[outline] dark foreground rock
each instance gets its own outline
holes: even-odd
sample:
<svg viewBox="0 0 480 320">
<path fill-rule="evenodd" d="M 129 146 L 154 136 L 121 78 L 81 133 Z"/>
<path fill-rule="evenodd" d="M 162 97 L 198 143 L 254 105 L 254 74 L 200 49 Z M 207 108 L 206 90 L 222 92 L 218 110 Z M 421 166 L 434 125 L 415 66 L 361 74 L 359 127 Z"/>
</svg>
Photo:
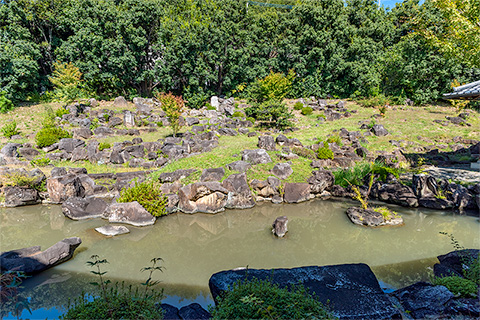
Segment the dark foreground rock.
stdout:
<svg viewBox="0 0 480 320">
<path fill-rule="evenodd" d="M 263 280 L 268 279 L 282 287 L 303 283 L 306 289 L 325 305 L 329 306 L 334 315 L 340 319 L 397 319 L 401 318 L 400 312 L 395 308 L 387 295 L 382 291 L 374 274 L 366 264 L 343 264 L 345 265 L 325 266 L 321 267 L 315 266 L 286 269 L 256 269 L 223 271 L 212 275 L 209 281 L 210 290 L 215 302 L 219 295 L 228 290 L 236 281 L 255 278 Z"/>
<path fill-rule="evenodd" d="M 436 277 L 457 276 L 463 277 L 464 271 L 464 267 L 480 257 L 480 250 L 476 249 L 465 249 L 463 250 L 453 251 L 443 255 L 437 257 L 440 263 L 434 265 L 434 274 Z"/>
<path fill-rule="evenodd" d="M 189 305 L 182 307 L 179 311 L 179 309 L 169 304 L 161 303 L 160 307 L 164 312 L 163 320 L 196 320 L 211 319 L 211 314 L 207 311 L 201 307 L 201 305 L 197 303 L 193 303 Z"/>
<path fill-rule="evenodd" d="M 76 237 L 71 237 L 58 242 L 44 251 L 41 251 L 41 247 L 37 246 L 4 252 L 0 256 L 0 266 L 2 271 L 8 271 L 10 270 L 21 271 L 28 275 L 38 273 L 68 260 L 72 257 L 75 250 L 82 242 L 80 238 Z"/>
</svg>

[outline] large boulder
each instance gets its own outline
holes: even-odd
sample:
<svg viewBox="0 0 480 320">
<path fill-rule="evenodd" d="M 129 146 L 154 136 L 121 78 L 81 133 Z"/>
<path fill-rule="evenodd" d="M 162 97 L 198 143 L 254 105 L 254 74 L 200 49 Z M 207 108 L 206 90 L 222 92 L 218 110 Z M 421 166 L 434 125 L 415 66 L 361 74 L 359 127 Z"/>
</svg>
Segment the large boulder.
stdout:
<svg viewBox="0 0 480 320">
<path fill-rule="evenodd" d="M 216 213 L 224 211 L 228 198 L 229 191 L 218 182 L 199 182 L 197 183 L 190 184 L 181 188 L 178 193 L 179 198 L 178 209 L 185 213 L 194 213 L 198 212 L 211 213 Z"/>
<path fill-rule="evenodd" d="M 345 264 L 343 265 L 302 267 L 289 269 L 262 269 L 232 270 L 224 271 L 213 274 L 209 281 L 210 290 L 215 302 L 222 293 L 232 288 L 235 282 L 254 278 L 262 280 L 268 280 L 282 288 L 299 284 L 303 284 L 308 292 L 325 305 L 329 306 L 334 315 L 340 319 L 384 319 L 401 318 L 399 311 L 395 308 L 389 298 L 382 290 L 375 276 L 367 264 Z"/>
<path fill-rule="evenodd" d="M 324 191 L 327 190 L 327 191 L 331 189 L 334 184 L 335 180 L 334 176 L 331 171 L 325 170 L 318 170 L 313 172 L 312 171 L 312 176 L 309 177 L 307 181 L 310 184 L 311 188 L 311 193 L 314 194 L 320 194 Z"/>
<path fill-rule="evenodd" d="M 354 207 L 350 207 L 346 212 L 348 216 L 353 223 L 358 225 L 371 227 L 388 226 L 403 225 L 403 220 L 400 216 L 391 214 L 390 217 L 385 217 L 380 213 L 376 211 L 369 209 L 365 209 Z"/>
<path fill-rule="evenodd" d="M 18 157 L 18 154 L 17 149 L 22 146 L 21 145 L 17 143 L 7 143 L 0 151 L 0 155 L 2 155 L 6 157 Z"/>
<path fill-rule="evenodd" d="M 147 211 L 136 201 L 132 202 L 120 203 L 114 203 L 107 207 L 103 213 L 102 217 L 109 220 L 110 223 L 123 223 L 130 224 L 136 226 L 144 226 L 153 225 L 157 219 Z"/>
<path fill-rule="evenodd" d="M 62 205 L 62 211 L 65 216 L 73 220 L 81 220 L 93 218 L 98 218 L 102 216 L 104 212 L 108 205 L 104 200 L 97 198 L 89 198 L 71 197 L 65 201 Z"/>
<path fill-rule="evenodd" d="M 159 182 L 164 183 L 171 183 L 177 181 L 178 181 L 187 177 L 198 170 L 194 169 L 179 169 L 173 172 L 169 172 L 161 173 L 159 177 Z"/>
<path fill-rule="evenodd" d="M 413 191 L 417 198 L 421 198 L 434 197 L 437 193 L 437 183 L 434 177 L 423 174 L 415 174 L 412 178 L 412 187 Z"/>
<path fill-rule="evenodd" d="M 232 170 L 233 171 L 244 172 L 251 168 L 251 164 L 245 161 L 239 160 L 228 164 L 227 165 L 228 169 Z"/>
<path fill-rule="evenodd" d="M 16 207 L 21 206 L 38 204 L 40 201 L 38 191 L 34 189 L 16 186 L 9 186 L 4 188 L 5 200 L 5 207 Z"/>
<path fill-rule="evenodd" d="M 113 106 L 117 108 L 124 108 L 128 106 L 128 104 L 126 100 L 123 96 L 119 96 L 114 99 L 114 101 Z"/>
<path fill-rule="evenodd" d="M 463 277 L 465 269 L 463 268 L 476 259 L 479 259 L 480 254 L 480 250 L 476 249 L 465 249 L 463 250 L 453 251 L 446 254 L 438 256 L 439 263 L 434 265 L 434 274 L 436 277 L 457 276 Z"/>
<path fill-rule="evenodd" d="M 85 143 L 83 140 L 71 138 L 62 138 L 58 143 L 58 149 L 66 152 L 69 153 L 73 152 L 74 149 L 85 145 Z"/>
<path fill-rule="evenodd" d="M 44 251 L 41 251 L 41 247 L 37 246 L 4 252 L 0 256 L 0 267 L 2 271 L 21 271 L 28 275 L 38 273 L 61 263 L 70 259 L 73 255 L 74 251 L 81 243 L 81 239 L 77 237 L 71 237 L 58 242 Z"/>
<path fill-rule="evenodd" d="M 257 149 L 255 150 L 246 150 L 242 151 L 242 160 L 248 162 L 253 165 L 269 163 L 273 161 L 271 159 L 267 152 L 263 149 Z"/>
<path fill-rule="evenodd" d="M 255 200 L 249 186 L 247 182 L 247 178 L 245 173 L 238 174 L 232 174 L 222 182 L 222 186 L 229 191 L 227 201 L 225 205 L 226 208 L 235 209 L 247 209 L 255 206 Z"/>
<path fill-rule="evenodd" d="M 306 183 L 286 183 L 284 189 L 284 201 L 288 203 L 297 203 L 309 200 L 312 196 L 311 192 L 310 184 Z"/>
<path fill-rule="evenodd" d="M 376 136 L 385 136 L 389 134 L 389 132 L 383 127 L 385 126 L 378 124 L 374 124 L 371 130 Z"/>
<path fill-rule="evenodd" d="M 54 203 L 61 203 L 69 198 L 74 197 L 85 197 L 85 188 L 82 184 L 81 179 L 77 175 L 73 174 L 67 174 L 67 175 L 51 177 L 48 179 L 46 185 L 50 200 Z"/>
</svg>

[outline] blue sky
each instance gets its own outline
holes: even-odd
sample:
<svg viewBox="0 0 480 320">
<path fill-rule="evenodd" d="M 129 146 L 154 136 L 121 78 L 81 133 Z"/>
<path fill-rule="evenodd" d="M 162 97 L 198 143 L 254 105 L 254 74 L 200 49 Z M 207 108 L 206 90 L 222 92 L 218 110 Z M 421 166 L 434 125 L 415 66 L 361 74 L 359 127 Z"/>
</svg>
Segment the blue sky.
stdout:
<svg viewBox="0 0 480 320">
<path fill-rule="evenodd" d="M 404 2 L 400 0 L 380 0 L 382 5 L 385 5 L 383 6 L 393 8 L 395 5 L 397 3 Z M 424 1 L 425 0 L 421 0 L 420 3 L 423 3 Z M 377 1 L 379 0 L 375 0 Z"/>
</svg>

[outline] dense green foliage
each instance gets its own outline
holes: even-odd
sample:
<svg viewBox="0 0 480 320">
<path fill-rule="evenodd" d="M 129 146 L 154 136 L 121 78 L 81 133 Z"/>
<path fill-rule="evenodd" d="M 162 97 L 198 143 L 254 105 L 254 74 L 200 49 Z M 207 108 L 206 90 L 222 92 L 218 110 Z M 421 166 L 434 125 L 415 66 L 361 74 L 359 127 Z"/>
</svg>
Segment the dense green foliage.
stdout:
<svg viewBox="0 0 480 320">
<path fill-rule="evenodd" d="M 447 277 L 441 277 L 434 280 L 435 285 L 442 285 L 446 287 L 450 291 L 454 294 L 469 298 L 470 297 L 476 297 L 478 289 L 476 283 L 468 279 L 457 276 L 449 276 Z"/>
<path fill-rule="evenodd" d="M 293 116 L 287 106 L 283 103 L 270 100 L 264 102 L 261 104 L 255 104 L 245 109 L 245 113 L 247 117 L 250 117 L 258 121 L 261 126 L 268 127 L 273 127 L 277 128 L 282 129 L 286 128 L 292 125 L 290 120 Z"/>
<path fill-rule="evenodd" d="M 303 107 L 301 111 L 301 114 L 304 115 L 310 115 L 314 112 L 313 111 L 312 107 L 306 106 L 308 107 Z"/>
<path fill-rule="evenodd" d="M 71 138 L 72 136 L 70 133 L 62 128 L 58 127 L 44 127 L 38 131 L 35 137 L 35 139 L 37 146 L 41 148 L 52 145 L 53 144 L 59 141 L 60 139 L 65 138 Z"/>
<path fill-rule="evenodd" d="M 478 56 L 478 11 L 474 10 L 478 0 L 453 1 L 460 9 L 454 13 L 444 6 L 445 1 L 427 0 L 420 6 L 417 0 L 406 0 L 391 10 L 377 7 L 377 0 L 275 0 L 294 5 L 292 10 L 245 5 L 244 0 L 7 0 L 0 5 L 0 28 L 2 35 L 0 46 L 0 89 L 7 92 L 6 97 L 13 101 L 48 99 L 73 99 L 84 92 L 100 98 L 121 95 L 128 97 L 136 95 L 151 96 L 155 90 L 182 95 L 189 107 L 200 108 L 212 93 L 231 95 L 262 101 L 292 96 L 374 97 L 383 94 L 400 103 L 408 97 L 418 103 L 425 103 L 439 98 L 441 93 L 449 91 L 453 80 L 463 83 L 479 79 L 480 71 Z M 68 77 L 58 77 L 58 70 L 68 71 Z M 458 60 L 458 54 L 464 47 L 468 53 Z M 54 83 L 57 78 L 68 81 Z"/>
<path fill-rule="evenodd" d="M 330 148 L 327 142 L 325 142 L 327 141 L 319 143 L 322 145 L 323 143 L 323 146 L 319 147 L 317 151 L 317 157 L 320 159 L 329 159 L 333 160 L 334 158 L 334 154 L 332 150 Z"/>
<path fill-rule="evenodd" d="M 166 214 L 165 207 L 167 203 L 167 199 L 161 191 L 159 184 L 153 181 L 146 181 L 141 183 L 135 182 L 135 185 L 133 187 L 127 188 L 122 189 L 120 196 L 117 200 L 117 202 L 129 202 L 136 201 L 145 208 L 148 212 L 154 216 L 158 217 Z"/>
<path fill-rule="evenodd" d="M 17 127 L 17 124 L 15 120 L 12 120 L 4 125 L 0 130 L 3 136 L 9 138 L 10 138 L 15 135 L 18 135 L 20 132 Z"/>
<path fill-rule="evenodd" d="M 6 93 L 5 91 L 1 91 L 0 94 L 0 113 L 6 113 L 14 108 L 14 105 L 12 101 L 6 97 Z"/>
<path fill-rule="evenodd" d="M 355 185 L 363 185 L 363 180 L 366 175 L 370 173 L 371 169 L 371 165 L 367 162 L 360 162 L 355 164 L 352 168 L 346 168 L 337 170 L 332 172 L 335 178 L 335 184 L 339 185 L 343 187 L 348 187 L 350 184 Z"/>
<path fill-rule="evenodd" d="M 236 282 L 231 289 L 218 299 L 218 305 L 211 311 L 213 319 L 330 319 L 334 318 L 321 303 L 307 293 L 303 286 L 298 286 L 290 288 L 280 288 L 275 284 L 265 280 L 265 281 L 254 279 L 249 281 L 245 280 Z"/>
</svg>

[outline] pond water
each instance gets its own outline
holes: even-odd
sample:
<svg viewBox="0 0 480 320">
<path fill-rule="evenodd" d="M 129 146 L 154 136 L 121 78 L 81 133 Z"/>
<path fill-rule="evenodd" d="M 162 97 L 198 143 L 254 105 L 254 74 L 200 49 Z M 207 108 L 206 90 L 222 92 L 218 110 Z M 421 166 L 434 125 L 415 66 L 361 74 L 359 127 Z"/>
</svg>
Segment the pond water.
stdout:
<svg viewBox="0 0 480 320">
<path fill-rule="evenodd" d="M 39 245 L 44 249 L 67 237 L 77 236 L 82 239 L 82 244 L 76 251 L 74 258 L 25 282 L 26 294 L 31 296 L 31 305 L 35 308 L 46 311 L 41 316 L 57 317 L 59 308 L 68 297 L 76 298 L 92 279 L 86 262 L 95 254 L 110 261 L 104 268 L 109 279 L 137 283 L 145 280 L 146 274 L 139 271 L 143 267 L 148 266 L 152 258 L 162 257 L 165 270 L 158 275 L 167 296 L 166 302 L 180 307 L 194 301 L 206 306 L 212 302 L 208 288 L 208 279 L 215 272 L 239 267 L 260 268 L 287 268 L 312 265 L 324 265 L 348 263 L 365 263 L 371 266 L 384 288 L 397 288 L 421 280 L 428 280 L 429 271 L 436 261 L 436 256 L 453 250 L 448 237 L 441 235 L 440 231 L 453 234 L 462 246 L 469 248 L 480 248 L 479 224 L 478 218 L 425 209 L 410 209 L 394 206 L 389 207 L 401 214 L 405 222 L 404 226 L 371 229 L 353 225 L 345 214 L 346 209 L 356 204 L 347 200 L 314 200 L 299 204 L 260 204 L 250 210 L 229 210 L 215 215 L 201 214 L 174 214 L 158 219 L 155 225 L 141 228 L 129 226 L 130 234 L 107 238 L 93 229 L 107 224 L 107 220 L 97 219 L 81 221 L 73 221 L 63 216 L 60 206 L 48 205 L 0 209 L 0 251 Z M 289 220 L 286 238 L 278 239 L 271 233 L 271 225 L 275 218 L 286 214 Z"/>
</svg>

